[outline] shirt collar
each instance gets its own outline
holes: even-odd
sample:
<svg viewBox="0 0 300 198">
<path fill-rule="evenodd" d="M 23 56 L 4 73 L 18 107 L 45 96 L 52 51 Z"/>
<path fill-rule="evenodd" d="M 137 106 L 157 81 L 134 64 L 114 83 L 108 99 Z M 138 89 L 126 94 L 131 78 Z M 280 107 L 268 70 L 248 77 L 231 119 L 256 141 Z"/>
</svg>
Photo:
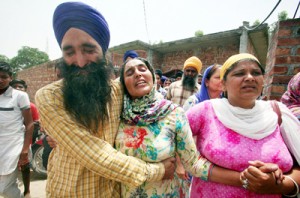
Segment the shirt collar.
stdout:
<svg viewBox="0 0 300 198">
<path fill-rule="evenodd" d="M 4 96 L 8 97 L 12 97 L 12 95 L 13 89 L 10 85 L 7 90 L 4 92 Z"/>
</svg>

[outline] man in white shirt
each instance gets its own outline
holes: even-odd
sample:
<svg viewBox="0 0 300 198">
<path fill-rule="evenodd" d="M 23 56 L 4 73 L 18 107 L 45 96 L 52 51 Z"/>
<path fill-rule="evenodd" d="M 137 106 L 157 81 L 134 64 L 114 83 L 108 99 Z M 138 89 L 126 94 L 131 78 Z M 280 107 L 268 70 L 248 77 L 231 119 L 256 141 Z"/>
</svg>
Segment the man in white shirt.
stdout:
<svg viewBox="0 0 300 198">
<path fill-rule="evenodd" d="M 17 182 L 18 168 L 20 169 L 29 162 L 28 155 L 31 138 L 32 138 L 33 124 L 30 108 L 30 103 L 28 95 L 25 92 L 13 89 L 9 84 L 12 79 L 12 70 L 8 63 L 4 62 L 0 62 L 0 196 L 17 198 L 18 197 L 24 197 L 18 187 Z"/>
</svg>

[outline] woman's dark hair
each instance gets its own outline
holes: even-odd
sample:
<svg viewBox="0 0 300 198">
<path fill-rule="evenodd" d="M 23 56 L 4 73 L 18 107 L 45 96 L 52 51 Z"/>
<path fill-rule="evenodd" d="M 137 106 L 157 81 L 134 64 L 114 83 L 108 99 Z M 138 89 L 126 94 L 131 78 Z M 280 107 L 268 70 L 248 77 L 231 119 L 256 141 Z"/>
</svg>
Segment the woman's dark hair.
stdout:
<svg viewBox="0 0 300 198">
<path fill-rule="evenodd" d="M 228 69 L 227 70 L 224 75 L 223 78 L 224 81 L 226 81 L 228 73 L 234 69 L 237 65 L 239 63 L 245 61 L 251 61 L 257 63 L 262 72 L 262 76 L 263 75 L 265 74 L 265 70 L 263 68 L 260 63 L 255 60 L 251 59 L 243 59 L 241 60 L 240 60 L 236 62 Z"/>
<path fill-rule="evenodd" d="M 120 73 L 120 80 L 122 87 L 123 85 L 124 91 L 125 93 L 129 95 L 128 91 L 125 85 L 124 77 L 125 65 L 130 61 L 136 59 L 142 61 L 147 67 L 151 73 L 152 74 L 153 84 L 155 81 L 155 74 L 154 69 L 149 62 L 145 59 L 140 57 L 136 57 L 136 58 L 128 60 L 122 64 L 124 65 L 121 66 Z"/>
<path fill-rule="evenodd" d="M 207 80 L 210 80 L 211 76 L 215 73 L 217 69 L 221 67 L 223 65 L 220 65 L 216 63 L 215 63 L 209 72 L 206 77 Z"/>
</svg>

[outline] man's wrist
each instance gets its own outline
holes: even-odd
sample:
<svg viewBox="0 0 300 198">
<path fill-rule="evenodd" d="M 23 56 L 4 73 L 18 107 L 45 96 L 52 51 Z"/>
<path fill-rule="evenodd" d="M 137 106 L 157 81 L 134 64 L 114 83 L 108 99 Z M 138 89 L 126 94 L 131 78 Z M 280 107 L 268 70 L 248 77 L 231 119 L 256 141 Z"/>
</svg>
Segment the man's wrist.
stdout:
<svg viewBox="0 0 300 198">
<path fill-rule="evenodd" d="M 163 177 L 165 173 L 165 168 L 163 164 L 164 163 L 147 163 L 146 169 L 147 175 L 146 181 L 150 182 L 154 181 L 158 181 L 162 180 Z"/>
</svg>

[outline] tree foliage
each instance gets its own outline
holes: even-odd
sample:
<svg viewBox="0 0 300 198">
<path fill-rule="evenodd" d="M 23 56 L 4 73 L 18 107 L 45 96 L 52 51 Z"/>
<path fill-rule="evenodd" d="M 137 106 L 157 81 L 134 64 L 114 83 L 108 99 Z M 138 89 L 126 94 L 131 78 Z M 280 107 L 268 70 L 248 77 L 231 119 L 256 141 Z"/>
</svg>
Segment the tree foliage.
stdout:
<svg viewBox="0 0 300 198">
<path fill-rule="evenodd" d="M 10 61 L 8 57 L 4 55 L 1 55 L 0 53 L 0 60 L 1 62 L 5 62 L 9 63 Z"/>
<path fill-rule="evenodd" d="M 18 52 L 17 56 L 12 58 L 10 61 L 11 66 L 13 67 L 15 72 L 19 71 L 19 70 L 27 68 L 41 64 L 49 61 L 49 56 L 44 52 L 40 51 L 36 48 L 32 48 L 27 46 L 23 46 Z"/>
<path fill-rule="evenodd" d="M 258 19 L 256 20 L 255 20 L 252 26 L 257 26 L 261 23 Z"/>
<path fill-rule="evenodd" d="M 288 19 L 288 15 L 287 11 L 283 11 L 279 13 L 278 16 L 278 20 L 280 21 L 287 20 Z"/>
<path fill-rule="evenodd" d="M 200 37 L 204 35 L 204 32 L 201 30 L 199 30 L 195 32 L 195 37 Z"/>
</svg>

